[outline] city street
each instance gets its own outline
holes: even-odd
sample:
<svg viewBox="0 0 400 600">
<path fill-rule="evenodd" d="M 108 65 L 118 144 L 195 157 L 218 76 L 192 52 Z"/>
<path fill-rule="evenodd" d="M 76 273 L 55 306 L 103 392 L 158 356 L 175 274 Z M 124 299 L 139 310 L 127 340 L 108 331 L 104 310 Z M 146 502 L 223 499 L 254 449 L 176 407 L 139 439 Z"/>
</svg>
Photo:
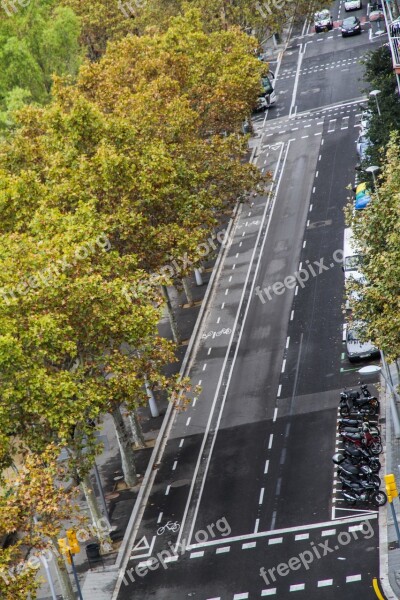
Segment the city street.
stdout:
<svg viewBox="0 0 400 600">
<path fill-rule="evenodd" d="M 336 425 L 340 390 L 358 383 L 357 367 L 345 358 L 343 339 L 343 274 L 341 263 L 343 245 L 344 211 L 354 179 L 360 105 L 365 101 L 362 58 L 387 40 L 370 36 L 365 7 L 354 13 L 362 19 L 363 34 L 342 39 L 339 29 L 316 35 L 310 29 L 293 35 L 276 74 L 277 105 L 255 118 L 254 163 L 273 178 L 263 197 L 256 197 L 251 205 L 242 205 L 223 261 L 190 376 L 203 389 L 186 410 L 176 414 L 137 533 L 118 600 L 184 600 L 244 600 L 270 596 L 284 599 L 289 597 L 350 600 L 361 594 L 365 600 L 376 598 L 371 584 L 379 569 L 378 512 L 367 505 L 345 506 L 335 484 L 331 457 L 337 448 Z M 268 575 L 268 570 L 304 553 L 310 558 L 292 567 Z M 347 16 L 340 1 L 331 9 L 335 24 Z M 162 552 L 163 564 L 151 562 Z M 329 540 L 330 551 L 322 552 Z"/>
</svg>

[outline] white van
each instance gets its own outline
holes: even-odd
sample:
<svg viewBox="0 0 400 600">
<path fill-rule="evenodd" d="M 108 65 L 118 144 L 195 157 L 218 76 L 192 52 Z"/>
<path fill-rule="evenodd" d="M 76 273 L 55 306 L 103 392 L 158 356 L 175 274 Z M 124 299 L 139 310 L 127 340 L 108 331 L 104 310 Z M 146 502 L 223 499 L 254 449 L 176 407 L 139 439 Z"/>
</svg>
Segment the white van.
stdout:
<svg viewBox="0 0 400 600">
<path fill-rule="evenodd" d="M 362 255 L 355 242 L 351 228 L 346 228 L 344 232 L 343 264 L 343 270 L 345 274 L 345 279 L 352 278 L 365 284 L 365 278 L 359 270 L 362 262 Z"/>
</svg>

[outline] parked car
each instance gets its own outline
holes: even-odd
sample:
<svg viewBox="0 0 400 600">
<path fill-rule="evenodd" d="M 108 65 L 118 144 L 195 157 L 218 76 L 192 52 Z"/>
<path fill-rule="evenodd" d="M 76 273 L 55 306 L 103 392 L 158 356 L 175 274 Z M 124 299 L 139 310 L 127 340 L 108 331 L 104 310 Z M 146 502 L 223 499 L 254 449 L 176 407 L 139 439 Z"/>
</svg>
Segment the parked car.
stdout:
<svg viewBox="0 0 400 600">
<path fill-rule="evenodd" d="M 355 16 L 351 16 L 343 20 L 341 28 L 342 37 L 346 37 L 350 35 L 354 35 L 361 34 L 361 24 L 359 19 Z"/>
<path fill-rule="evenodd" d="M 346 12 L 354 10 L 361 9 L 362 7 L 362 1 L 360 0 L 346 0 L 344 3 L 344 7 Z"/>
<path fill-rule="evenodd" d="M 324 9 L 314 14 L 314 22 L 315 32 L 318 33 L 325 31 L 332 30 L 333 28 L 333 19 L 331 15 L 329 10 Z"/>
<path fill-rule="evenodd" d="M 361 183 L 356 187 L 355 191 L 355 195 L 354 206 L 355 210 L 361 210 L 365 208 L 369 204 L 371 200 L 371 193 L 368 188 L 366 183 Z"/>
<path fill-rule="evenodd" d="M 370 341 L 364 342 L 360 341 L 360 331 L 362 328 L 362 324 L 359 320 L 346 325 L 346 350 L 349 361 L 352 362 L 363 359 L 372 358 L 380 355 L 379 349 Z"/>
<path fill-rule="evenodd" d="M 367 155 L 366 155 L 368 147 L 370 146 L 370 142 L 368 138 L 366 137 L 365 132 L 360 132 L 360 134 L 356 143 L 357 154 L 359 155 L 361 161 L 363 161 L 366 159 Z"/>
<path fill-rule="evenodd" d="M 342 267 L 345 276 L 345 280 L 349 280 L 352 279 L 361 283 L 366 283 L 365 277 L 360 270 L 362 263 L 362 254 L 355 241 L 353 236 L 353 232 L 351 228 L 346 228 L 344 231 L 343 258 L 343 263 Z"/>
</svg>

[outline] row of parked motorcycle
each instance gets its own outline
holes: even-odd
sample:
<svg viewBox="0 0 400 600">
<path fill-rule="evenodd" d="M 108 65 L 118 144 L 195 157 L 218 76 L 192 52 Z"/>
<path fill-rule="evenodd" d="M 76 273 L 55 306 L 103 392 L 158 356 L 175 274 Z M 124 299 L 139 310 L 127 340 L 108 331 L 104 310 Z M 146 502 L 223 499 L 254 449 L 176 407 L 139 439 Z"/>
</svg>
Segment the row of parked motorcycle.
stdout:
<svg viewBox="0 0 400 600">
<path fill-rule="evenodd" d="M 359 502 L 368 502 L 376 506 L 383 506 L 387 501 L 387 495 L 380 489 L 381 480 L 378 475 L 381 465 L 378 456 L 383 451 L 380 430 L 377 424 L 380 408 L 379 400 L 371 395 L 366 385 L 360 383 L 359 390 L 344 390 L 340 396 L 339 412 L 341 416 L 338 421 L 338 430 L 342 439 L 343 449 L 331 458 L 337 467 L 337 476 L 342 485 L 341 493 L 346 503 L 353 505 Z"/>
</svg>

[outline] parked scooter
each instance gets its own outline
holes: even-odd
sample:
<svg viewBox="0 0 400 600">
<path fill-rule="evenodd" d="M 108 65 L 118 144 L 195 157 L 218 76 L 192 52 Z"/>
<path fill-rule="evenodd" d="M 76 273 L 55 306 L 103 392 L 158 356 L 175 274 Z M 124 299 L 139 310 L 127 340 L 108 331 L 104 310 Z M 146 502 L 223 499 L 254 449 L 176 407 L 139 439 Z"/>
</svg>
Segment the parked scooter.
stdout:
<svg viewBox="0 0 400 600">
<path fill-rule="evenodd" d="M 347 478 L 354 482 L 359 482 L 364 481 L 375 484 L 378 489 L 381 484 L 381 480 L 372 470 L 369 466 L 365 464 L 356 466 L 341 453 L 337 453 L 332 458 L 333 462 L 337 465 L 337 473 L 340 479 Z"/>
<path fill-rule="evenodd" d="M 352 461 L 354 465 L 367 464 L 371 468 L 373 472 L 377 473 L 381 468 L 381 464 L 377 456 L 373 455 L 368 448 L 352 446 L 349 446 L 342 451 L 343 455 L 348 459 Z"/>
<path fill-rule="evenodd" d="M 348 504 L 353 505 L 357 502 L 370 502 L 376 506 L 381 506 L 385 505 L 387 501 L 387 497 L 385 493 L 381 490 L 375 490 L 372 484 L 368 490 L 366 488 L 357 483 L 351 483 L 343 485 L 342 494 L 343 498 Z"/>
<path fill-rule="evenodd" d="M 362 432 L 355 433 L 343 431 L 339 434 L 343 437 L 345 447 L 348 447 L 350 445 L 354 445 L 358 447 L 365 447 L 369 448 L 373 455 L 377 455 L 381 453 L 383 449 L 381 442 L 380 436 L 376 436 L 372 435 L 368 426 L 364 423 L 362 428 Z"/>
</svg>

